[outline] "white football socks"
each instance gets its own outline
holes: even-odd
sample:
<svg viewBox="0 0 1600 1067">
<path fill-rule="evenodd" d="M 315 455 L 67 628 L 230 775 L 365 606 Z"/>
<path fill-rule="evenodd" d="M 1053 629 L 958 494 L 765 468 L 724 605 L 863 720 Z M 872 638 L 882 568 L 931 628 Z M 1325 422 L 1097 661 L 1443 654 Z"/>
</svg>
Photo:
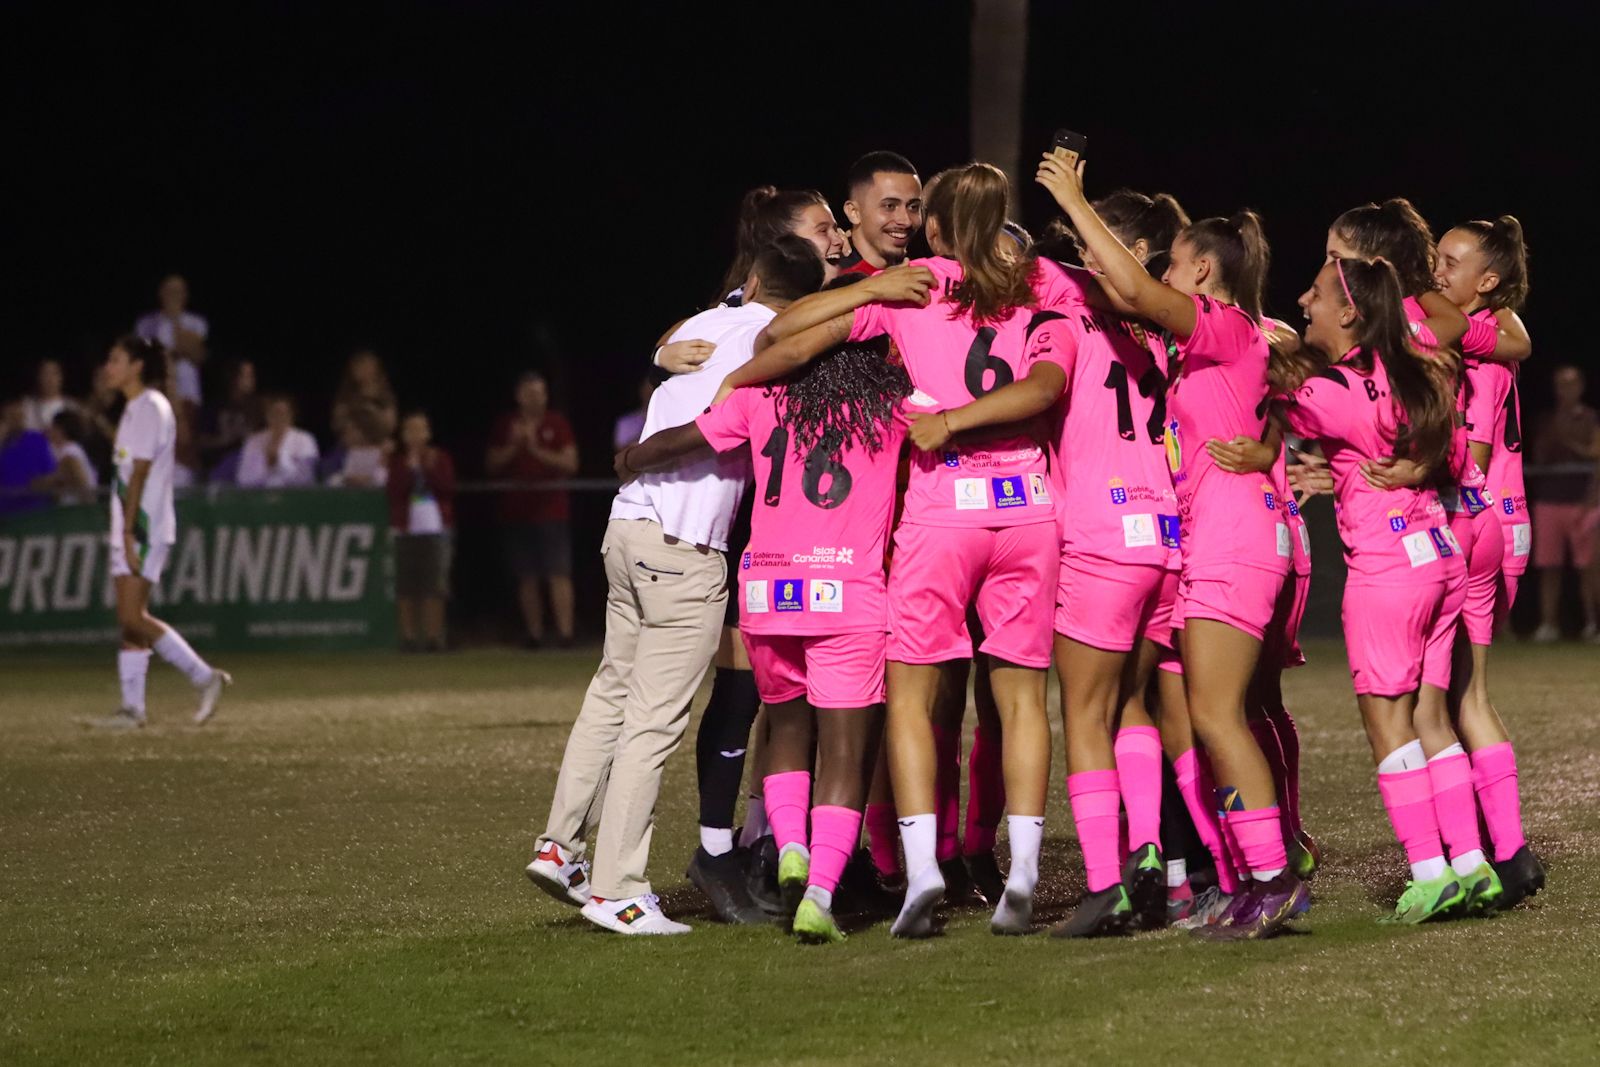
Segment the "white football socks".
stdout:
<svg viewBox="0 0 1600 1067">
<path fill-rule="evenodd" d="M 146 680 L 150 655 L 150 650 L 136 650 L 122 649 L 118 655 L 118 669 L 121 691 L 122 707 L 134 712 L 141 718 L 145 717 L 146 706 L 145 702 Z"/>
<path fill-rule="evenodd" d="M 699 829 L 701 847 L 711 856 L 719 856 L 729 853 L 733 847 L 733 832 L 731 828 L 714 828 L 701 825 Z"/>
<path fill-rule="evenodd" d="M 189 678 L 194 687 L 200 688 L 211 682 L 214 674 L 213 670 L 192 648 L 175 629 L 168 628 L 153 646 L 153 651 Z"/>
</svg>

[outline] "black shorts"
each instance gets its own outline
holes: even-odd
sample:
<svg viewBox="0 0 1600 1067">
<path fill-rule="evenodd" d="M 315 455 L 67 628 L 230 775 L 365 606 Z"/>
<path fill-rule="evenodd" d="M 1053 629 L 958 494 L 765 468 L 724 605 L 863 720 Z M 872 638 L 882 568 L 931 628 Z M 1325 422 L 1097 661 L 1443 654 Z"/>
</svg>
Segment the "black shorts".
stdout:
<svg viewBox="0 0 1600 1067">
<path fill-rule="evenodd" d="M 394 538 L 395 595 L 404 598 L 433 597 L 448 598 L 450 589 L 449 580 L 452 551 L 451 539 L 448 533 L 415 535 L 397 533 Z"/>
<path fill-rule="evenodd" d="M 572 557 L 570 529 L 566 519 L 548 522 L 515 524 L 506 526 L 502 532 L 509 565 L 518 579 L 535 578 L 566 577 L 572 574 Z"/>
<path fill-rule="evenodd" d="M 747 486 L 743 500 L 734 518 L 729 535 L 729 550 L 726 554 L 728 579 L 728 594 L 724 620 L 726 626 L 737 628 L 739 623 L 739 605 L 738 574 L 741 570 L 742 560 L 750 540 L 754 493 L 753 487 Z"/>
</svg>

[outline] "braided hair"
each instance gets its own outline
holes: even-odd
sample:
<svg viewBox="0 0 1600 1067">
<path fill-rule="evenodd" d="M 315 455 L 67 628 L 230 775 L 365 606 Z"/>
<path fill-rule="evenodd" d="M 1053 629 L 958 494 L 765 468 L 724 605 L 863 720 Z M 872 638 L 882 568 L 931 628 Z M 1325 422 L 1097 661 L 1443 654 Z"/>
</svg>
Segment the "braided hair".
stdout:
<svg viewBox="0 0 1600 1067">
<path fill-rule="evenodd" d="M 848 448 L 861 447 L 874 456 L 884 448 L 884 428 L 893 418 L 898 404 L 913 391 L 904 367 L 887 359 L 882 345 L 874 342 L 850 342 L 835 347 L 767 390 L 769 395 L 777 394 L 779 422 L 787 427 L 797 456 L 819 451 L 835 459 Z"/>
</svg>

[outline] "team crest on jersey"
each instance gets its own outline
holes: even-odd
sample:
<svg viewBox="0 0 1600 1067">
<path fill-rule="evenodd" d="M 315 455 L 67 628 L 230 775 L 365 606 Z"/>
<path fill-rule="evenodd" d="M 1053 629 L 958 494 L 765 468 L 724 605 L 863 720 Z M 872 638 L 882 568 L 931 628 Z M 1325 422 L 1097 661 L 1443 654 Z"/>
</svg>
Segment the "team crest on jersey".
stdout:
<svg viewBox="0 0 1600 1067">
<path fill-rule="evenodd" d="M 1269 483 L 1263 482 L 1261 485 L 1265 506 L 1267 510 L 1276 510 L 1276 498 L 1273 486 Z"/>
<path fill-rule="evenodd" d="M 809 582 L 808 602 L 811 612 L 838 613 L 843 612 L 843 581 L 829 579 L 814 579 Z"/>
<path fill-rule="evenodd" d="M 1108 483 L 1112 503 L 1116 505 L 1123 505 L 1127 503 L 1127 495 L 1123 480 L 1118 477 L 1112 477 Z"/>
<path fill-rule="evenodd" d="M 1021 476 L 1011 476 L 991 479 L 996 508 L 1001 509 L 1028 505 L 1028 500 L 1024 493 Z"/>
<path fill-rule="evenodd" d="M 1179 434 L 1179 423 L 1175 418 L 1168 421 L 1164 437 L 1164 441 L 1170 472 L 1175 474 L 1180 471 L 1182 464 L 1182 449 Z"/>
<path fill-rule="evenodd" d="M 791 612 L 803 612 L 805 608 L 803 581 L 792 579 L 783 579 L 773 581 L 775 596 L 775 610 L 780 613 Z"/>
<path fill-rule="evenodd" d="M 1045 476 L 1039 473 L 1032 473 L 1028 475 L 1029 481 L 1030 498 L 1034 504 L 1049 506 L 1052 502 Z"/>
<path fill-rule="evenodd" d="M 1389 525 L 1392 532 L 1401 532 L 1405 530 L 1407 526 L 1407 521 L 1403 513 L 1400 509 L 1391 509 L 1387 514 Z"/>
</svg>

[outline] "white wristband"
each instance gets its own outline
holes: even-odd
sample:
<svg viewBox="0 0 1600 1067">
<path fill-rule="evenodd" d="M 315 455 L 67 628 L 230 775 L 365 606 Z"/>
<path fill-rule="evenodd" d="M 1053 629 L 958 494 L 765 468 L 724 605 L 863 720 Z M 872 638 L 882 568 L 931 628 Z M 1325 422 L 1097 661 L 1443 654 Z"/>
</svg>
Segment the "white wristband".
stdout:
<svg viewBox="0 0 1600 1067">
<path fill-rule="evenodd" d="M 660 360 L 661 354 L 665 346 L 661 346 L 656 349 L 652 361 L 657 368 L 661 366 Z"/>
</svg>

